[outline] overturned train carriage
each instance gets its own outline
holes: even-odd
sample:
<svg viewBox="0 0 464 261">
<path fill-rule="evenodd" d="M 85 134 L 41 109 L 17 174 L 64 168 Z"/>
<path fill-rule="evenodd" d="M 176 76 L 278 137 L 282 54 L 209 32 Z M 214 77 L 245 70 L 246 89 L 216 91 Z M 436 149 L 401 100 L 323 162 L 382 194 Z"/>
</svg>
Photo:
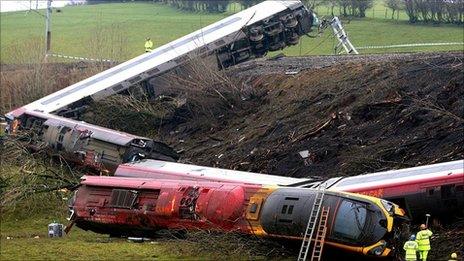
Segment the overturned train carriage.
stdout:
<svg viewBox="0 0 464 261">
<path fill-rule="evenodd" d="M 230 183 L 160 180 L 133 178 L 103 177 L 88 176 L 84 177 L 69 206 L 72 213 L 71 220 L 82 229 L 119 236 L 152 236 L 158 229 L 204 229 L 237 232 L 265 237 L 301 240 L 318 190 L 299 188 L 270 187 L 239 183 Z M 393 243 L 402 232 L 403 226 L 406 221 L 403 211 L 396 204 L 366 196 L 332 191 L 326 193 L 322 205 L 329 209 L 327 224 L 326 244 L 349 251 L 361 253 L 366 255 L 383 256 L 389 255 L 393 248 Z"/>
<path fill-rule="evenodd" d="M 301 1 L 285 0 L 276 0 L 272 1 L 266 1 L 228 17 L 169 43 L 118 65 L 31 103 L 6 115 L 8 119 L 12 120 L 20 115 L 24 111 L 37 111 L 75 117 L 91 102 L 100 100 L 112 95 L 122 92 L 139 83 L 145 83 L 149 80 L 162 75 L 190 62 L 195 58 L 203 58 L 216 61 L 219 68 L 225 68 L 265 54 L 269 51 L 275 51 L 298 43 L 299 37 L 309 33 L 316 19 L 312 12 L 305 7 Z"/>
<path fill-rule="evenodd" d="M 114 172 L 118 165 L 122 163 L 136 161 L 142 159 L 157 159 L 167 161 L 176 161 L 178 157 L 177 153 L 171 148 L 165 144 L 148 138 L 133 135 L 89 124 L 81 121 L 77 121 L 53 115 L 36 112 L 24 112 L 21 117 L 16 119 L 14 123 L 15 127 L 15 131 L 26 131 L 29 135 L 29 147 L 35 150 L 45 148 L 54 155 L 59 155 L 68 161 L 85 167 L 96 172 L 106 173 L 110 174 Z"/>
<path fill-rule="evenodd" d="M 464 214 L 464 161 L 460 160 L 411 168 L 374 173 L 348 177 L 336 177 L 321 181 L 316 178 L 296 178 L 215 168 L 154 160 L 142 160 L 119 165 L 114 175 L 120 177 L 127 177 L 161 179 L 173 179 L 199 181 L 209 181 L 239 183 L 247 183 L 263 185 L 275 185 L 293 187 L 316 188 L 322 186 L 330 190 L 363 194 L 385 199 L 394 202 L 407 211 L 408 216 L 420 220 L 428 213 L 445 221 Z"/>
</svg>

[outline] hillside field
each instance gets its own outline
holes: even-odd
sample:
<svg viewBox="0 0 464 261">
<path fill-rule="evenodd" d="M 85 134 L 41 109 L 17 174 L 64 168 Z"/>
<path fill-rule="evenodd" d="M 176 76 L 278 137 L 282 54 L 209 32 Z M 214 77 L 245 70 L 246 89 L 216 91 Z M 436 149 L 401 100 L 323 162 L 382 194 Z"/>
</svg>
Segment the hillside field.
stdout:
<svg viewBox="0 0 464 261">
<path fill-rule="evenodd" d="M 191 13 L 180 11 L 164 5 L 148 3 L 111 3 L 104 4 L 68 7 L 61 8 L 60 12 L 54 11 L 52 15 L 52 52 L 69 55 L 96 58 L 104 58 L 122 61 L 143 53 L 143 46 L 145 37 L 149 36 L 153 39 L 155 46 L 159 46 L 230 15 L 235 11 L 241 10 L 236 6 L 231 6 L 228 12 L 221 14 Z M 407 17 L 402 12 L 398 20 L 385 19 L 385 9 L 379 1 L 372 10 L 367 12 L 367 18 L 350 20 L 344 19 L 346 29 L 354 45 L 358 47 L 373 45 L 387 45 L 411 43 L 450 42 L 463 42 L 463 26 L 447 25 L 412 25 L 407 22 Z M 14 63 L 29 62 L 43 53 L 44 18 L 42 9 L 39 13 L 33 12 L 1 13 L 1 63 Z M 321 37 L 315 38 L 303 37 L 300 45 L 283 50 L 286 55 L 304 55 L 331 54 L 336 41 L 328 29 Z M 363 53 L 372 52 L 462 50 L 462 45 L 389 49 L 362 50 Z M 316 9 L 320 17 L 327 15 L 329 11 L 327 7 L 321 6 Z"/>
</svg>

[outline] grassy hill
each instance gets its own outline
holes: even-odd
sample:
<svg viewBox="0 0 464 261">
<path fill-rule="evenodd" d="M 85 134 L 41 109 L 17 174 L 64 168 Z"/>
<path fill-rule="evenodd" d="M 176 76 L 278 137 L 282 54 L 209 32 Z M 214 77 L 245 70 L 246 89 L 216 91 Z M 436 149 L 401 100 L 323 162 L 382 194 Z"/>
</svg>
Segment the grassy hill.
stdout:
<svg viewBox="0 0 464 261">
<path fill-rule="evenodd" d="M 126 60 L 143 52 L 144 37 L 150 36 L 157 47 L 223 18 L 241 9 L 236 6 L 230 7 L 229 12 L 222 14 L 188 13 L 180 11 L 164 5 L 148 3 L 110 3 L 104 4 L 69 7 L 62 8 L 60 12 L 54 12 L 52 16 L 52 52 L 94 58 L 105 58 L 117 60 Z M 346 20 L 346 29 L 355 46 L 378 45 L 387 45 L 409 43 L 438 42 L 462 42 L 463 28 L 459 26 L 445 25 L 440 26 L 408 24 L 406 16 L 402 13 L 399 20 L 385 19 L 385 8 L 378 2 L 372 10 L 367 12 L 368 18 L 362 19 Z M 1 13 L 1 62 L 6 63 L 27 61 L 40 56 L 43 52 L 44 19 L 41 15 L 45 11 L 33 12 Z M 297 55 L 332 54 L 333 45 L 337 43 L 328 29 L 321 38 L 312 38 L 304 37 L 300 46 L 295 46 L 284 51 L 287 55 Z M 424 47 L 420 48 L 378 49 L 374 52 L 409 51 L 461 50 L 463 45 L 451 46 Z M 316 9 L 320 16 L 328 15 L 329 10 L 326 6 L 322 6 Z M 374 50 L 363 50 L 364 54 Z"/>
</svg>

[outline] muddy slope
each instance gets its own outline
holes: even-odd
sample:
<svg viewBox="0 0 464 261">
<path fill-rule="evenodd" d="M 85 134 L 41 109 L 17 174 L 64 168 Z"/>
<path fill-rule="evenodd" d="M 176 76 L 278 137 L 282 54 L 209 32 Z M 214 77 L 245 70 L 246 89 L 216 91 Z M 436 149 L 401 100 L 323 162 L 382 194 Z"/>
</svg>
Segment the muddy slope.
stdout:
<svg viewBox="0 0 464 261">
<path fill-rule="evenodd" d="M 379 56 L 367 56 L 335 62 L 335 57 L 281 58 L 270 62 L 258 61 L 245 64 L 228 72 L 232 76 L 240 76 L 242 89 L 253 88 L 255 93 L 227 107 L 218 98 L 218 104 L 209 114 L 201 115 L 172 117 L 160 127 L 158 138 L 170 144 L 182 153 L 183 161 L 203 165 L 245 170 L 297 177 L 308 176 L 325 176 L 352 175 L 389 169 L 409 167 L 464 158 L 464 102 L 463 53 L 442 53 L 436 54 Z M 304 161 L 298 152 L 306 150 L 310 156 Z"/>
</svg>

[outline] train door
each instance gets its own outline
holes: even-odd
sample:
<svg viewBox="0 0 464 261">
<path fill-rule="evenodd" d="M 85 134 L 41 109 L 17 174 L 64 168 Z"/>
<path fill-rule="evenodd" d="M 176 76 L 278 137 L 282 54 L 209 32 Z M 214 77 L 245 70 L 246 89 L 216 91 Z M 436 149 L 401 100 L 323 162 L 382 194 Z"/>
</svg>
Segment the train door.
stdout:
<svg viewBox="0 0 464 261">
<path fill-rule="evenodd" d="M 309 208 L 314 200 L 313 198 L 290 195 L 289 196 L 281 195 L 275 214 L 275 221 L 274 225 L 277 232 L 285 235 L 298 236 L 302 232 L 305 224 L 304 220 L 307 215 L 310 211 L 310 208 Z"/>
</svg>

